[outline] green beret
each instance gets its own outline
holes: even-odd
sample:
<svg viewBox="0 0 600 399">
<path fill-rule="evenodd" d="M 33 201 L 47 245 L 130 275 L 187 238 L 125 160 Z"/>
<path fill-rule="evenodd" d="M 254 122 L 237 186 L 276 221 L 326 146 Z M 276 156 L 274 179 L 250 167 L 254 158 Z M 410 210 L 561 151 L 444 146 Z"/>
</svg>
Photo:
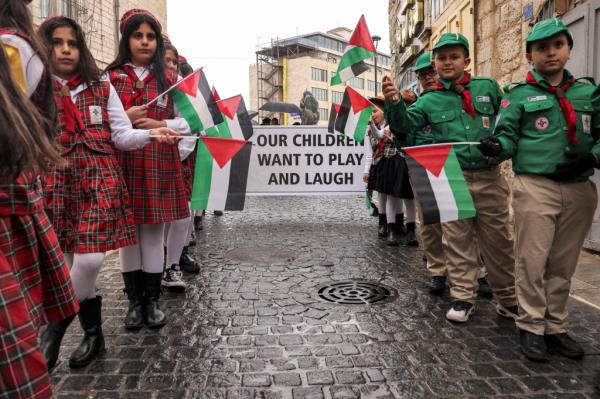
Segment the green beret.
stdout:
<svg viewBox="0 0 600 399">
<path fill-rule="evenodd" d="M 534 25 L 528 35 L 526 41 L 528 44 L 533 42 L 542 40 L 547 39 L 557 34 L 562 33 L 566 33 L 570 45 L 573 45 L 573 40 L 572 35 L 570 31 L 562 21 L 557 18 L 552 18 L 550 19 L 542 20 Z"/>
<path fill-rule="evenodd" d="M 454 45 L 462 45 L 469 53 L 469 43 L 467 38 L 463 34 L 457 33 L 444 33 L 440 38 L 437 43 L 433 48 L 433 51 L 443 47 Z"/>
<path fill-rule="evenodd" d="M 422 70 L 429 68 L 433 68 L 432 65 L 431 61 L 432 56 L 430 51 L 426 51 L 417 58 L 415 66 L 412 69 L 413 72 L 417 73 Z"/>
</svg>

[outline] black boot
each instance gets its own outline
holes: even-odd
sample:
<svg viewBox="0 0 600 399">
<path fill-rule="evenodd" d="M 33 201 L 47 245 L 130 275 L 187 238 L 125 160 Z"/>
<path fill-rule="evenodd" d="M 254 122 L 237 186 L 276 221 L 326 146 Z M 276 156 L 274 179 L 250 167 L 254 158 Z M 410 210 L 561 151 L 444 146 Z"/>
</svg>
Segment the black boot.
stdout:
<svg viewBox="0 0 600 399">
<path fill-rule="evenodd" d="M 386 215 L 380 213 L 379 216 L 379 220 L 378 237 L 382 238 L 386 238 L 388 234 Z"/>
<path fill-rule="evenodd" d="M 48 324 L 40 336 L 40 350 L 44 357 L 49 370 L 55 366 L 57 361 L 62 340 L 68 327 L 74 319 L 75 315 L 72 315 L 61 321 L 60 322 Z"/>
<path fill-rule="evenodd" d="M 405 241 L 406 239 L 406 245 L 411 246 L 418 246 L 418 241 L 416 238 L 415 230 L 416 232 L 416 226 L 414 222 L 412 222 L 406 224 L 406 236 Z"/>
<path fill-rule="evenodd" d="M 558 333 L 560 334 L 546 335 L 543 337 L 549 352 L 556 352 L 568 358 L 578 360 L 584 357 L 584 351 L 580 344 L 574 340 L 566 333 Z"/>
<path fill-rule="evenodd" d="M 162 328 L 166 323 L 166 317 L 159 307 L 159 299 L 161 291 L 162 273 L 144 273 L 145 281 L 144 306 L 144 313 L 145 321 L 149 328 Z"/>
<path fill-rule="evenodd" d="M 397 238 L 396 227 L 394 223 L 389 223 L 388 226 L 388 230 L 387 245 L 390 246 L 398 246 L 399 244 Z"/>
<path fill-rule="evenodd" d="M 374 203 L 371 202 L 370 204 L 372 208 L 371 216 L 375 217 L 379 216 L 379 211 L 377 207 Z"/>
<path fill-rule="evenodd" d="M 530 360 L 537 362 L 547 362 L 548 360 L 546 354 L 546 346 L 544 340 L 544 336 L 534 334 L 528 331 L 519 329 L 519 333 L 520 347 L 522 353 Z"/>
<path fill-rule="evenodd" d="M 98 296 L 97 297 L 80 302 L 80 310 L 78 316 L 84 335 L 83 339 L 78 348 L 74 351 L 69 360 L 69 366 L 72 368 L 78 368 L 85 367 L 97 358 L 101 354 L 105 353 L 105 343 L 101 325 L 102 324 L 101 315 L 101 303 L 102 297 Z"/>
<path fill-rule="evenodd" d="M 125 328 L 128 330 L 138 330 L 143 327 L 143 310 L 142 303 L 143 305 L 144 282 L 144 273 L 140 270 L 130 272 L 122 273 L 123 278 L 125 285 L 125 289 L 129 302 L 127 314 L 125 320 Z"/>
<path fill-rule="evenodd" d="M 402 213 L 398 213 L 400 214 L 396 214 L 396 220 L 395 218 L 396 224 L 395 222 L 396 228 L 396 232 L 398 236 L 402 236 L 402 235 L 406 234 L 406 232 L 404 224 L 404 214 Z"/>
<path fill-rule="evenodd" d="M 199 273 L 200 268 L 196 260 L 189 252 L 189 248 L 187 246 L 183 248 L 182 254 L 179 261 L 179 265 L 184 272 L 195 274 Z"/>
<path fill-rule="evenodd" d="M 203 220 L 202 216 L 195 216 L 194 219 L 194 229 L 198 231 L 204 230 L 203 229 Z"/>
</svg>

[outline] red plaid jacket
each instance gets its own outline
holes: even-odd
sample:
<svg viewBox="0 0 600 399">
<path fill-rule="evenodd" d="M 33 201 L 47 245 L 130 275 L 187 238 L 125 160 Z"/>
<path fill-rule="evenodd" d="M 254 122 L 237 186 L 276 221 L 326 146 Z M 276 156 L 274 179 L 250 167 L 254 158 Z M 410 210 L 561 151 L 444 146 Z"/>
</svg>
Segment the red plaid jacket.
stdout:
<svg viewBox="0 0 600 399">
<path fill-rule="evenodd" d="M 109 116 L 107 110 L 108 101 L 110 92 L 110 87 L 108 82 L 98 82 L 79 93 L 76 99 L 75 104 L 82 117 L 86 130 L 77 134 L 67 133 L 61 121 L 61 133 L 58 140 L 63 149 L 63 155 L 69 154 L 77 143 L 82 143 L 91 149 L 106 154 L 114 154 L 115 152 L 111 139 Z M 60 120 L 62 121 L 63 112 L 62 101 L 62 96 L 59 83 L 55 81 L 54 90 Z M 100 113 L 97 115 L 92 115 L 92 113 Z M 101 120 L 101 124 L 96 122 Z"/>
</svg>

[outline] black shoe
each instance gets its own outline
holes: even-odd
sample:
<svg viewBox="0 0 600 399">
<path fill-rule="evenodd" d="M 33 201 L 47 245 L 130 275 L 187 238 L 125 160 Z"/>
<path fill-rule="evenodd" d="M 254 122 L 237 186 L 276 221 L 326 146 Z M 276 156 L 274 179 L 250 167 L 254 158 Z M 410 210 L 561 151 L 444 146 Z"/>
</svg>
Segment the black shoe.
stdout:
<svg viewBox="0 0 600 399">
<path fill-rule="evenodd" d="M 140 330 L 143 326 L 143 307 L 144 281 L 144 273 L 140 270 L 130 272 L 122 273 L 125 286 L 124 292 L 126 293 L 129 301 L 128 309 L 125 320 L 125 328 L 128 330 Z"/>
<path fill-rule="evenodd" d="M 183 272 L 194 274 L 199 274 L 200 268 L 196 260 L 189 252 L 188 247 L 184 247 L 179 263 L 180 266 Z"/>
<path fill-rule="evenodd" d="M 214 212 L 213 210 L 213 214 L 216 216 L 223 216 L 223 211 L 219 210 L 215 210 Z"/>
<path fill-rule="evenodd" d="M 406 235 L 406 231 L 404 223 L 404 214 L 402 213 L 398 213 L 400 214 L 396 214 L 395 223 L 396 228 L 396 232 L 398 236 Z"/>
<path fill-rule="evenodd" d="M 378 237 L 382 238 L 386 238 L 388 234 L 386 215 L 380 213 L 379 216 L 379 220 Z"/>
<path fill-rule="evenodd" d="M 519 329 L 520 350 L 529 360 L 537 362 L 547 362 L 548 360 L 546 354 L 546 346 L 544 342 L 544 336 L 540 335 L 537 335 L 525 330 Z"/>
<path fill-rule="evenodd" d="M 197 245 L 197 241 L 196 237 L 195 230 L 192 230 L 191 238 L 189 243 L 188 246 L 195 246 Z"/>
<path fill-rule="evenodd" d="M 374 217 L 378 217 L 379 215 L 379 211 L 377 207 L 372 203 L 371 204 L 372 209 L 371 216 Z"/>
<path fill-rule="evenodd" d="M 55 366 L 58 359 L 61 343 L 65 333 L 68 327 L 74 319 L 75 315 L 72 315 L 61 321 L 60 322 L 48 324 L 41 334 L 40 339 L 40 351 L 45 359 L 48 370 L 52 369 Z"/>
<path fill-rule="evenodd" d="M 78 348 L 74 351 L 69 360 L 69 366 L 72 368 L 79 368 L 87 366 L 99 356 L 105 352 L 105 343 L 101 325 L 102 324 L 101 315 L 101 296 L 97 297 L 80 302 L 80 310 L 78 314 L 79 319 L 84 335 L 83 339 Z"/>
<path fill-rule="evenodd" d="M 416 226 L 414 222 L 412 222 L 406 224 L 406 237 L 405 239 L 406 245 L 411 246 L 418 246 L 418 241 L 416 238 Z"/>
<path fill-rule="evenodd" d="M 204 230 L 203 229 L 202 216 L 195 216 L 194 219 L 194 229 L 198 231 Z"/>
<path fill-rule="evenodd" d="M 500 303 L 499 302 L 496 306 L 496 310 L 499 315 L 503 317 L 508 318 L 515 320 L 518 318 L 519 314 L 518 306 L 517 305 L 509 306 L 505 306 Z"/>
<path fill-rule="evenodd" d="M 162 311 L 159 306 L 159 301 L 161 290 L 161 284 L 163 276 L 163 273 L 148 273 L 144 272 L 145 283 L 144 304 L 144 320 L 149 328 L 162 328 L 167 322 L 165 314 Z"/>
<path fill-rule="evenodd" d="M 566 333 L 559 333 L 561 334 L 544 335 L 544 340 L 549 352 L 554 352 L 558 353 L 563 356 L 568 358 L 577 360 L 581 359 L 584 355 L 584 351 L 582 347 Z"/>
<path fill-rule="evenodd" d="M 397 246 L 399 245 L 397 237 L 396 228 L 394 223 L 389 223 L 388 226 L 387 246 Z"/>
<path fill-rule="evenodd" d="M 492 289 L 487 280 L 485 277 L 484 277 L 477 279 L 478 283 L 478 288 L 477 292 L 480 297 L 488 298 L 492 298 L 493 297 L 493 293 Z"/>
<path fill-rule="evenodd" d="M 433 276 L 430 283 L 429 288 L 429 293 L 433 295 L 440 296 L 444 291 L 446 287 L 446 276 Z"/>
</svg>

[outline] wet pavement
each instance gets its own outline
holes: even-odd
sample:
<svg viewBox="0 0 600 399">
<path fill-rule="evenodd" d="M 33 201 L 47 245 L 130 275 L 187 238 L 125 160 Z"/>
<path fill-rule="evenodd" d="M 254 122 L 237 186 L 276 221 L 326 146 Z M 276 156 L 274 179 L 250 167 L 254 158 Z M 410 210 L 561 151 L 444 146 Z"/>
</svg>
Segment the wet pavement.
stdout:
<svg viewBox="0 0 600 399">
<path fill-rule="evenodd" d="M 226 212 L 223 217 L 207 216 L 195 250 L 203 265 L 200 275 L 185 275 L 190 287 L 184 295 L 165 293 L 162 303 L 170 323 L 159 331 L 126 332 L 122 324 L 127 305 L 116 254 L 110 255 L 99 278 L 99 292 L 103 297 L 107 352 L 100 360 L 81 370 L 69 370 L 66 360 L 82 336 L 75 322 L 67 334 L 53 379 L 58 398 L 265 398 L 405 398 L 427 397 L 600 398 L 594 384 L 600 385 L 600 310 L 570 299 L 571 332 L 583 345 L 588 355 L 580 362 L 553 356 L 548 364 L 536 364 L 523 359 L 518 350 L 514 323 L 496 315 L 491 300 L 479 300 L 477 312 L 466 325 L 454 325 L 444 318 L 449 296 L 438 298 L 428 295 L 426 285 L 428 278 L 420 249 L 386 247 L 376 236 L 376 218 L 369 217 L 361 197 L 327 197 L 249 198 L 244 213 Z M 371 294 L 369 283 L 385 285 L 372 295 L 396 294 L 392 299 L 371 305 L 349 305 L 319 300 L 319 291 L 338 301 L 344 294 L 361 302 Z M 327 286 L 345 280 L 354 280 L 348 285 Z"/>
</svg>

